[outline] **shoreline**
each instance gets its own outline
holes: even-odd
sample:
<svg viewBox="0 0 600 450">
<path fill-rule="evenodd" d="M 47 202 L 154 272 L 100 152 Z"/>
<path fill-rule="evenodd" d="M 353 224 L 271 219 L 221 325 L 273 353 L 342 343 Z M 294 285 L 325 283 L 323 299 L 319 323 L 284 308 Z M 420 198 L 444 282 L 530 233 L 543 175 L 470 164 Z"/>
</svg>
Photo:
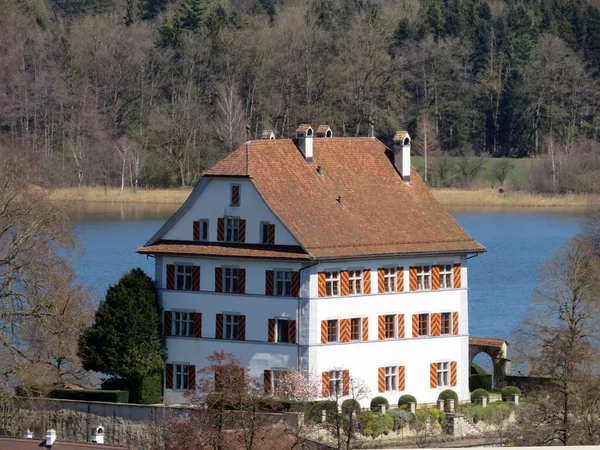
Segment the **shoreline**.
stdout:
<svg viewBox="0 0 600 450">
<path fill-rule="evenodd" d="M 539 209 L 572 208 L 581 209 L 600 204 L 600 195 L 570 194 L 552 196 L 509 190 L 501 194 L 495 189 L 486 188 L 469 190 L 465 189 L 431 188 L 434 197 L 445 207 L 488 208 L 530 208 Z M 72 188 L 66 188 L 50 190 L 48 192 L 50 201 L 67 202 L 94 203 L 125 204 L 149 204 L 182 205 L 192 191 L 192 187 L 169 189 L 138 189 L 138 193 L 133 193 L 131 189 L 125 189 L 121 196 L 119 188 L 109 188 L 105 196 L 103 188 L 93 187 L 86 187 L 79 190 Z"/>
</svg>

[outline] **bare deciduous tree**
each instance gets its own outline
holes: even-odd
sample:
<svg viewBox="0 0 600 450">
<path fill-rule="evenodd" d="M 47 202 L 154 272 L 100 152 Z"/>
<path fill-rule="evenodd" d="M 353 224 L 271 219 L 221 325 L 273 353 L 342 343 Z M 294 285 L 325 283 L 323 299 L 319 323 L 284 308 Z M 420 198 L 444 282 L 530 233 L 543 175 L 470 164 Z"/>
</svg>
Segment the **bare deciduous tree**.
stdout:
<svg viewBox="0 0 600 450">
<path fill-rule="evenodd" d="M 220 139 L 224 144 L 227 152 L 233 151 L 243 140 L 246 119 L 243 105 L 238 93 L 238 88 L 235 83 L 230 82 L 223 85 L 219 88 L 217 102 L 218 120 L 216 129 Z"/>
</svg>

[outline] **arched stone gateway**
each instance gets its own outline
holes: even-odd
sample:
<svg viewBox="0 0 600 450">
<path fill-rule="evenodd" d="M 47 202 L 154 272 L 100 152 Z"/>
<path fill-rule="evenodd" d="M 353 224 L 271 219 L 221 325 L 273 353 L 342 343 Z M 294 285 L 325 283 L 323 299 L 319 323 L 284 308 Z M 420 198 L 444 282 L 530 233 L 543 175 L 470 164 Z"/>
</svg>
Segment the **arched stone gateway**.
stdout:
<svg viewBox="0 0 600 450">
<path fill-rule="evenodd" d="M 505 339 L 497 338 L 475 337 L 469 337 L 469 368 L 475 357 L 480 353 L 485 353 L 491 357 L 493 364 L 494 387 L 504 387 L 505 383 L 505 376 L 510 375 L 510 361 L 507 357 L 507 351 L 509 343 Z"/>
</svg>

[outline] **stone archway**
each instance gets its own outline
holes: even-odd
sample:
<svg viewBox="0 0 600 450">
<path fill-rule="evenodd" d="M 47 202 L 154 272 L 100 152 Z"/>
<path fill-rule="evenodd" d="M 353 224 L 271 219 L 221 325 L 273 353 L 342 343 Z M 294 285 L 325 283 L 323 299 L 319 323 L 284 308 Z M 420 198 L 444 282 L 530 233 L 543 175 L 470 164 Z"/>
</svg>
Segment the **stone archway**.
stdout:
<svg viewBox="0 0 600 450">
<path fill-rule="evenodd" d="M 475 337 L 469 337 L 469 368 L 475 357 L 480 353 L 484 353 L 490 356 L 493 363 L 494 387 L 504 387 L 505 383 L 505 377 L 510 374 L 510 361 L 507 357 L 507 352 L 509 343 L 505 339 L 497 338 Z"/>
</svg>

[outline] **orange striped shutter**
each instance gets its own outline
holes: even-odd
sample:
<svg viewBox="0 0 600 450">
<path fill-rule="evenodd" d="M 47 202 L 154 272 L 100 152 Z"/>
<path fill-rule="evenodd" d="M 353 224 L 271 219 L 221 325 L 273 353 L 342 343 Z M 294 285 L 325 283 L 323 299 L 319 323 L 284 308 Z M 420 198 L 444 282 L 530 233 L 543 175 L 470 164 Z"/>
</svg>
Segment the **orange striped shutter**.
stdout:
<svg viewBox="0 0 600 450">
<path fill-rule="evenodd" d="M 410 285 L 410 291 L 416 291 L 417 289 L 417 267 L 410 267 L 409 273 L 410 279 L 409 283 Z"/>
<path fill-rule="evenodd" d="M 263 381 L 264 379 L 264 394 L 269 396 L 272 392 L 272 371 L 270 370 L 264 370 Z"/>
<path fill-rule="evenodd" d="M 174 265 L 172 264 L 167 264 L 166 269 L 166 288 L 169 289 L 174 289 L 175 287 L 175 272 Z"/>
<path fill-rule="evenodd" d="M 164 334 L 166 336 L 171 336 L 172 332 L 172 312 L 170 311 L 165 311 L 164 314 L 164 324 L 163 322 Z"/>
<path fill-rule="evenodd" d="M 217 241 L 224 241 L 224 219 L 222 218 L 218 218 L 217 231 Z"/>
<path fill-rule="evenodd" d="M 326 295 L 326 276 L 325 272 L 319 272 L 318 275 L 318 293 L 319 297 L 325 297 Z"/>
<path fill-rule="evenodd" d="M 440 314 L 441 313 L 435 313 L 431 314 L 431 335 L 434 336 L 440 336 L 441 321 Z"/>
<path fill-rule="evenodd" d="M 405 366 L 399 366 L 398 369 L 398 390 L 400 391 L 404 391 L 405 389 Z"/>
<path fill-rule="evenodd" d="M 437 386 L 437 363 L 431 363 L 430 366 L 430 388 L 436 388 Z"/>
<path fill-rule="evenodd" d="M 240 186 L 236 185 L 232 185 L 234 186 L 231 186 L 231 205 L 234 206 L 239 206 L 240 202 Z"/>
<path fill-rule="evenodd" d="M 419 336 L 418 329 L 418 314 L 413 314 L 412 317 L 412 337 L 414 338 Z"/>
<path fill-rule="evenodd" d="M 198 221 L 193 221 L 193 240 L 195 241 L 199 241 L 200 239 L 200 222 Z"/>
<path fill-rule="evenodd" d="M 384 340 L 385 338 L 385 319 L 384 315 L 379 315 L 378 318 L 378 339 L 380 340 Z"/>
<path fill-rule="evenodd" d="M 268 319 L 268 341 L 271 342 L 275 342 L 276 335 L 275 328 L 275 319 Z"/>
<path fill-rule="evenodd" d="M 296 342 L 296 320 L 289 320 L 288 333 L 288 339 L 289 343 L 295 344 Z"/>
<path fill-rule="evenodd" d="M 349 370 L 344 370 L 343 373 L 342 386 L 343 384 L 343 395 L 346 396 L 350 394 L 350 381 Z"/>
<path fill-rule="evenodd" d="M 403 292 L 404 290 L 404 268 L 402 267 L 398 267 L 397 270 L 397 291 L 399 292 Z"/>
<path fill-rule="evenodd" d="M 378 370 L 378 392 L 385 392 L 385 368 L 383 367 L 379 367 Z"/>
<path fill-rule="evenodd" d="M 380 293 L 384 293 L 385 291 L 385 285 L 384 270 L 383 268 L 379 268 L 378 271 L 378 292 Z"/>
<path fill-rule="evenodd" d="M 340 342 L 350 342 L 350 319 L 341 319 L 340 322 Z"/>
<path fill-rule="evenodd" d="M 246 330 L 246 316 L 244 315 L 239 315 L 238 320 L 238 340 L 245 340 Z"/>
<path fill-rule="evenodd" d="M 366 294 L 371 294 L 371 270 L 369 269 L 364 269 L 363 272 L 363 293 Z"/>
<path fill-rule="evenodd" d="M 238 269 L 238 278 L 237 293 L 241 294 L 245 294 L 246 274 L 246 270 L 244 269 Z"/>
<path fill-rule="evenodd" d="M 240 243 L 244 243 L 245 242 L 246 232 L 246 220 L 242 219 L 239 219 L 238 238 L 238 239 Z"/>
<path fill-rule="evenodd" d="M 267 227 L 267 243 L 271 245 L 274 245 L 275 243 L 275 224 L 269 224 Z"/>
<path fill-rule="evenodd" d="M 200 289 L 200 266 L 193 266 L 192 269 L 192 290 L 195 291 L 199 291 Z"/>
<path fill-rule="evenodd" d="M 432 269 L 432 282 L 431 280 L 432 285 L 432 289 L 436 290 L 440 289 L 440 267 L 437 265 L 433 265 L 431 271 Z"/>
<path fill-rule="evenodd" d="M 193 333 L 194 337 L 202 337 L 202 313 L 196 313 L 194 314 L 193 325 Z"/>
<path fill-rule="evenodd" d="M 369 337 L 368 326 L 368 321 L 369 321 L 368 317 L 364 317 L 362 320 L 362 340 L 364 341 L 368 341 Z"/>
<path fill-rule="evenodd" d="M 269 296 L 273 296 L 274 294 L 274 271 L 272 270 L 269 270 L 265 271 L 265 295 Z"/>
<path fill-rule="evenodd" d="M 324 371 L 323 373 L 322 371 L 322 397 L 326 398 L 330 396 L 329 387 L 329 373 L 328 371 Z"/>
<path fill-rule="evenodd" d="M 461 268 L 460 264 L 454 264 L 454 288 L 461 288 Z"/>
<path fill-rule="evenodd" d="M 166 364 L 165 373 L 165 388 L 168 389 L 172 389 L 173 387 L 173 365 L 171 364 Z"/>
<path fill-rule="evenodd" d="M 195 365 L 189 365 L 188 368 L 188 389 L 191 390 L 195 390 L 196 384 L 196 372 Z"/>
<path fill-rule="evenodd" d="M 453 312 L 453 333 L 454 335 L 458 335 L 459 333 L 459 313 L 457 312 Z"/>
<path fill-rule="evenodd" d="M 298 272 L 292 272 L 291 277 L 291 291 L 290 293 L 292 297 L 299 297 L 300 283 L 300 273 Z"/>
<path fill-rule="evenodd" d="M 216 314 L 215 338 L 216 339 L 223 339 L 223 314 Z"/>
<path fill-rule="evenodd" d="M 457 363 L 456 361 L 452 361 L 450 364 L 450 369 L 451 375 L 450 373 L 451 382 L 451 386 L 456 386 L 457 384 Z"/>
<path fill-rule="evenodd" d="M 215 270 L 215 292 L 223 292 L 223 287 L 222 268 L 220 267 L 216 267 Z"/>
<path fill-rule="evenodd" d="M 327 322 L 326 320 L 322 320 L 321 323 L 321 344 L 326 344 L 327 342 Z"/>
<path fill-rule="evenodd" d="M 341 286 L 341 296 L 345 296 L 349 295 L 349 272 L 345 270 L 340 272 Z"/>
<path fill-rule="evenodd" d="M 404 314 L 398 314 L 397 318 L 398 322 L 398 335 L 397 337 L 401 339 L 405 337 L 405 331 Z"/>
</svg>

